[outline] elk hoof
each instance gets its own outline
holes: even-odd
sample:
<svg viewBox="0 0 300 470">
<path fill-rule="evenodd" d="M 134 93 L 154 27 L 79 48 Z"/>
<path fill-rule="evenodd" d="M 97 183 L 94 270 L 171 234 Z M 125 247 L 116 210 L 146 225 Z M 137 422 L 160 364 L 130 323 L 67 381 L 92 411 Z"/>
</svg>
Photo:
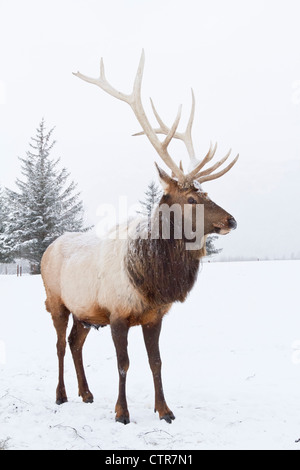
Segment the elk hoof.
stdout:
<svg viewBox="0 0 300 470">
<path fill-rule="evenodd" d="M 83 398 L 83 402 L 86 403 L 93 403 L 94 399 L 93 401 L 93 396 L 89 397 L 87 397 Z"/>
<path fill-rule="evenodd" d="M 170 412 L 160 417 L 161 420 L 165 420 L 165 421 L 170 424 L 173 422 L 171 421 L 175 419 L 175 418 L 174 414 L 170 411 Z"/>
<path fill-rule="evenodd" d="M 82 397 L 82 401 L 85 403 L 93 403 L 94 399 L 93 400 L 93 396 L 91 392 L 85 392 L 84 394 L 80 394 L 78 395 Z"/>
<path fill-rule="evenodd" d="M 61 397 L 56 399 L 56 404 L 58 405 L 62 405 L 62 404 L 67 402 L 68 401 L 67 397 Z"/>
<path fill-rule="evenodd" d="M 116 422 L 119 422 L 125 425 L 130 423 L 130 421 L 129 416 L 122 415 L 122 416 L 117 417 L 115 418 Z"/>
</svg>

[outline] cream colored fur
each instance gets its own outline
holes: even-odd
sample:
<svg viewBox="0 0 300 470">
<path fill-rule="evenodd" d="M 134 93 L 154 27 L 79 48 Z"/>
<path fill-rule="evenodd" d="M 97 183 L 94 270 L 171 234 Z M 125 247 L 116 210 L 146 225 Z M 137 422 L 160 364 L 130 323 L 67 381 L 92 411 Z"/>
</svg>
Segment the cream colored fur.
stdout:
<svg viewBox="0 0 300 470">
<path fill-rule="evenodd" d="M 49 246 L 42 259 L 42 274 L 47 294 L 48 302 L 52 303 L 61 301 L 79 320 L 91 315 L 96 306 L 107 309 L 112 314 L 111 321 L 114 316 L 126 316 L 133 311 L 142 313 L 143 309 L 141 298 L 130 282 L 124 268 L 124 261 L 127 251 L 127 240 L 119 237 L 112 239 L 101 239 L 94 235 L 82 233 L 66 233 Z M 121 229 L 126 232 L 126 225 Z M 123 238 L 126 238 L 126 233 L 123 233 Z"/>
</svg>

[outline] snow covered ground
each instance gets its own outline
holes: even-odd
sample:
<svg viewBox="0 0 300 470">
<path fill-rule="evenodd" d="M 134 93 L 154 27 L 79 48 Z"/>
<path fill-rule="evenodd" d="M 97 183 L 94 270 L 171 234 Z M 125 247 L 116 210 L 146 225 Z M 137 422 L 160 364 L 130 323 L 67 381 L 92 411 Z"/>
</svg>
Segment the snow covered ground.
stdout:
<svg viewBox="0 0 300 470">
<path fill-rule="evenodd" d="M 152 379 L 148 364 L 140 327 L 131 328 L 129 336 L 130 365 L 127 392 L 131 423 L 126 426 L 114 422 L 114 407 L 117 396 L 118 380 L 115 354 L 109 327 L 91 331 L 85 346 L 85 361 L 87 377 L 95 399 L 94 404 L 83 404 L 77 394 L 77 383 L 69 349 L 66 355 L 65 377 L 69 402 L 61 406 L 55 405 L 55 390 L 57 382 L 56 337 L 50 316 L 44 309 L 45 296 L 40 276 L 24 277 L 0 276 L 0 442 L 5 440 L 7 449 L 146 449 L 150 450 L 219 449 L 300 449 L 300 427 L 300 320 L 299 295 L 300 261 L 270 261 L 266 262 L 204 263 L 197 284 L 185 304 L 175 305 L 164 321 L 160 344 L 163 363 L 163 377 L 166 399 L 177 419 L 170 425 L 160 420 L 153 412 L 154 397 Z"/>
</svg>

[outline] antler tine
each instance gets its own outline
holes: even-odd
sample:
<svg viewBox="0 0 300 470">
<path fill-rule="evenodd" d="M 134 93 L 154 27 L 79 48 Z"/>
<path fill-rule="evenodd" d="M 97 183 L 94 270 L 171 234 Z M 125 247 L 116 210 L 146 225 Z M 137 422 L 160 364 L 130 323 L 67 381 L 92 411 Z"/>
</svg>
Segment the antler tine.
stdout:
<svg viewBox="0 0 300 470">
<path fill-rule="evenodd" d="M 196 158 L 195 157 L 195 153 L 193 145 L 192 137 L 191 133 L 194 119 L 195 109 L 195 98 L 193 89 L 191 87 L 192 99 L 192 106 L 190 116 L 185 133 L 185 142 L 191 161 Z"/>
<path fill-rule="evenodd" d="M 94 84 L 98 86 L 112 96 L 117 98 L 130 104 L 132 95 L 125 94 L 120 92 L 110 85 L 105 76 L 105 72 L 103 58 L 101 58 L 100 65 L 100 74 L 99 78 L 92 78 L 80 73 L 80 72 L 74 73 L 72 74 L 83 80 L 90 83 Z"/>
<path fill-rule="evenodd" d="M 171 131 L 170 130 L 164 123 L 160 117 L 154 105 L 152 98 L 150 98 L 150 101 L 154 115 L 155 115 L 156 119 L 160 126 L 159 128 L 154 129 L 155 133 L 158 134 L 169 135 L 167 134 Z M 133 134 L 133 136 L 138 136 L 145 135 L 145 133 L 146 132 L 143 131 Z M 173 137 L 176 138 L 178 138 L 178 132 L 176 132 Z"/>
<path fill-rule="evenodd" d="M 167 129 L 163 132 L 158 132 L 159 129 L 154 129 L 155 133 L 161 133 L 166 135 L 166 137 L 162 143 L 163 148 L 167 148 L 171 140 L 175 137 L 177 128 L 178 127 L 181 116 L 182 109 L 182 105 L 180 105 L 174 122 L 171 128 L 170 129 L 166 128 Z M 133 134 L 133 136 L 138 136 L 145 135 L 145 131 L 141 131 L 141 132 Z"/>
<path fill-rule="evenodd" d="M 156 119 L 160 126 L 160 128 L 156 129 L 155 130 L 156 133 L 167 134 L 169 131 L 169 129 L 164 123 L 160 117 L 154 105 L 152 98 L 150 98 L 152 109 Z M 177 137 L 178 133 L 177 135 L 176 133 L 176 139 Z"/>
<path fill-rule="evenodd" d="M 214 156 L 216 152 L 217 148 L 217 142 L 213 148 L 211 143 L 210 148 L 208 152 L 202 161 L 198 163 L 196 167 L 190 172 L 185 176 L 190 180 L 191 180 L 195 179 L 199 172 L 201 168 L 203 168 Z"/>
<path fill-rule="evenodd" d="M 100 79 L 105 80 L 106 80 L 105 74 L 104 63 L 103 59 L 101 56 L 100 63 Z"/>
<path fill-rule="evenodd" d="M 219 161 L 211 167 L 206 170 L 202 172 L 198 173 L 198 175 L 196 175 L 195 179 L 197 179 L 202 176 L 208 175 L 210 174 L 218 168 L 227 160 L 231 153 L 231 148 L 226 155 Z"/>
<path fill-rule="evenodd" d="M 145 63 L 145 56 L 144 49 L 142 49 L 142 53 L 141 56 L 136 75 L 134 82 L 132 96 L 133 100 L 140 103 L 141 105 L 141 88 L 143 76 L 144 67 Z"/>
<path fill-rule="evenodd" d="M 191 160 L 195 160 L 195 153 L 192 140 L 191 131 L 193 123 L 195 110 L 195 99 L 193 89 L 191 89 L 192 95 L 192 106 L 190 115 L 188 123 L 185 132 L 175 132 L 173 136 L 176 139 L 182 140 L 186 147 Z M 160 127 L 155 129 L 154 130 L 156 134 L 162 134 L 166 135 L 171 131 L 168 127 L 162 120 L 157 111 L 155 107 L 152 99 L 150 98 L 152 109 L 156 119 Z M 143 131 L 138 133 L 134 134 L 134 136 L 138 136 L 146 134 Z"/>
<path fill-rule="evenodd" d="M 219 178 L 220 177 L 229 171 L 234 165 L 238 159 L 239 157 L 239 153 L 235 158 L 226 168 L 219 172 L 214 174 L 211 174 L 207 176 L 201 176 L 197 178 L 197 180 L 200 184 L 201 183 Z"/>
<path fill-rule="evenodd" d="M 181 116 L 182 109 L 182 105 L 180 105 L 178 111 L 177 115 L 174 122 L 165 139 L 162 143 L 163 147 L 167 147 L 172 139 L 175 135 L 177 129 Z"/>
<path fill-rule="evenodd" d="M 100 77 L 97 79 L 91 78 L 82 74 L 79 72 L 73 74 L 83 80 L 96 85 L 114 97 L 128 103 L 132 109 L 145 134 L 159 155 L 165 163 L 173 172 L 182 184 L 185 180 L 185 176 L 183 172 L 176 164 L 168 153 L 167 148 L 171 140 L 175 135 L 181 115 L 181 106 L 179 109 L 177 116 L 171 129 L 168 130 L 167 136 L 163 143 L 158 138 L 155 131 L 151 126 L 145 112 L 141 99 L 141 89 L 145 59 L 144 49 L 142 52 L 133 87 L 133 92 L 129 95 L 120 92 L 110 85 L 105 76 L 104 64 L 102 58 L 100 64 Z"/>
</svg>

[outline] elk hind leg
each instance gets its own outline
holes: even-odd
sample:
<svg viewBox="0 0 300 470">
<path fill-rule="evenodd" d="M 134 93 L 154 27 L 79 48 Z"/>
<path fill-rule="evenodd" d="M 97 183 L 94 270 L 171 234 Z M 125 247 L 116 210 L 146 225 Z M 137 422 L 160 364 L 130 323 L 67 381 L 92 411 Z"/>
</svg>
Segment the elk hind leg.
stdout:
<svg viewBox="0 0 300 470">
<path fill-rule="evenodd" d="M 47 301 L 47 306 L 51 312 L 53 323 L 56 330 L 57 336 L 57 351 L 59 371 L 58 378 L 58 383 L 56 391 L 56 403 L 60 405 L 68 401 L 64 382 L 64 359 L 66 347 L 66 333 L 70 311 L 63 305 L 60 305 L 56 307 L 52 307 Z"/>
<path fill-rule="evenodd" d="M 83 402 L 88 403 L 93 403 L 93 396 L 89 389 L 85 374 L 83 363 L 82 353 L 82 349 L 86 338 L 90 330 L 90 329 L 86 327 L 73 315 L 73 321 L 74 321 L 72 329 L 68 338 L 68 340 L 72 355 L 74 363 L 78 381 L 78 393 L 82 398 Z"/>
</svg>

